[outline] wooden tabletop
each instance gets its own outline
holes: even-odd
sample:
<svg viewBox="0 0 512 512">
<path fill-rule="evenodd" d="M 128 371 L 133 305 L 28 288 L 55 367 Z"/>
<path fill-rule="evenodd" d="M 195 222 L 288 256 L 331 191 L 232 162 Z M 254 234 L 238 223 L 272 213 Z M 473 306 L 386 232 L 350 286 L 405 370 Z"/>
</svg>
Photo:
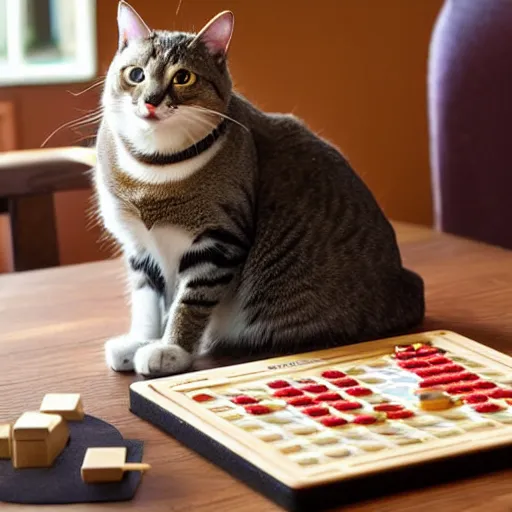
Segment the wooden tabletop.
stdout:
<svg viewBox="0 0 512 512">
<path fill-rule="evenodd" d="M 105 366 L 103 355 L 104 339 L 124 332 L 128 325 L 123 268 L 118 260 L 40 271 L 0 276 L 0 421 L 12 421 L 27 408 L 37 408 L 45 392 L 80 392 L 87 412 L 114 424 L 126 438 L 145 440 L 144 460 L 154 467 L 145 475 L 134 500 L 124 503 L 70 506 L 58 509 L 70 512 L 124 510 L 191 512 L 213 511 L 217 512 L 272 512 L 280 509 L 196 454 L 130 413 L 128 409 L 128 387 L 137 377 L 113 373 Z M 432 232 L 424 228 L 395 224 L 405 264 L 424 276 L 427 293 L 427 319 L 422 329 L 451 329 L 504 352 L 512 355 L 512 252 Z M 503 512 L 512 510 L 512 470 L 469 480 L 388 497 L 347 507 L 342 510 L 365 512 L 445 512 L 469 511 Z M 55 511 L 55 506 L 19 506 L 2 504 L 1 511 Z"/>
</svg>

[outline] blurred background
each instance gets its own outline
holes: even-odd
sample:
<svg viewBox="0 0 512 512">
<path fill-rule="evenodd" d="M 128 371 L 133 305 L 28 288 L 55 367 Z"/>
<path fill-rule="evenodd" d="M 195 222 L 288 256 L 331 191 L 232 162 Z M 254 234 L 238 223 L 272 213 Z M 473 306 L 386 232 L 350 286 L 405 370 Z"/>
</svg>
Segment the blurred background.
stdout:
<svg viewBox="0 0 512 512">
<path fill-rule="evenodd" d="M 427 65 L 430 39 L 443 0 L 183 0 L 177 15 L 178 0 L 131 0 L 131 4 L 151 27 L 172 30 L 198 30 L 219 11 L 230 8 L 235 14 L 235 30 L 230 53 L 230 65 L 236 88 L 258 106 L 267 111 L 292 112 L 306 121 L 314 131 L 336 144 L 367 183 L 390 218 L 429 226 L 433 224 L 433 203 L 430 167 L 427 104 Z M 104 76 L 117 47 L 116 0 L 0 0 L 0 151 L 39 148 L 51 133 L 60 126 L 93 111 L 98 107 L 101 84 L 75 97 Z M 90 191 L 56 193 L 54 197 L 60 261 L 62 265 L 108 258 L 111 252 L 99 243 L 100 229 L 88 220 Z M 95 124 L 78 130 L 62 129 L 49 140 L 45 147 L 92 145 Z M 9 225 L 4 214 L 0 219 L 0 271 L 9 271 L 10 246 Z"/>
</svg>

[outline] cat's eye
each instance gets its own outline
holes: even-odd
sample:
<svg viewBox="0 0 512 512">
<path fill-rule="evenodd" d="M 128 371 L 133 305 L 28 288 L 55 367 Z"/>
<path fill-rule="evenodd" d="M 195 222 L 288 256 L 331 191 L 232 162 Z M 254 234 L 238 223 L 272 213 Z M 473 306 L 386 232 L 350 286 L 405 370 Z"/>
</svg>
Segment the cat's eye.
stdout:
<svg viewBox="0 0 512 512">
<path fill-rule="evenodd" d="M 140 67 L 130 67 L 125 70 L 125 78 L 129 84 L 134 85 L 140 84 L 140 83 L 144 81 L 145 77 L 145 75 L 144 70 Z"/>
<path fill-rule="evenodd" d="M 179 69 L 175 74 L 172 80 L 172 83 L 177 86 L 189 86 L 193 84 L 197 79 L 196 75 L 190 71 L 183 69 Z"/>
</svg>

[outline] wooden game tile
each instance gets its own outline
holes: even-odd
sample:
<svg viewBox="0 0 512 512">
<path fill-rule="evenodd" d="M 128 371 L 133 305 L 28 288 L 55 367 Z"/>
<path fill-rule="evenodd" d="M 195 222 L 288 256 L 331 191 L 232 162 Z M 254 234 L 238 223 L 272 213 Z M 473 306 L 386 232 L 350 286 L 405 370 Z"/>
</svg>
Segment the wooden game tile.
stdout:
<svg viewBox="0 0 512 512">
<path fill-rule="evenodd" d="M 363 368 L 358 366 L 355 366 L 344 369 L 344 373 L 349 376 L 357 376 L 362 375 L 366 373 L 366 370 Z"/>
<path fill-rule="evenodd" d="M 406 419 L 405 421 L 406 424 L 420 428 L 432 426 L 440 423 L 442 420 L 441 418 L 431 415 L 419 415 Z"/>
<path fill-rule="evenodd" d="M 306 466 L 315 465 L 319 463 L 320 463 L 321 457 L 318 455 L 306 453 L 302 454 L 294 455 L 289 456 L 291 460 L 302 466 Z"/>
<path fill-rule="evenodd" d="M 375 375 L 367 375 L 369 376 L 365 376 L 359 377 L 359 381 L 366 384 L 373 384 L 373 385 L 385 383 L 387 381 L 383 378 Z"/>
<path fill-rule="evenodd" d="M 264 417 L 263 420 L 264 421 L 271 424 L 276 424 L 281 425 L 290 423 L 295 420 L 294 419 L 293 415 L 292 415 L 288 413 L 279 413 L 279 412 Z"/>
<path fill-rule="evenodd" d="M 486 429 L 491 428 L 495 428 L 496 426 L 494 422 L 489 420 L 474 420 L 472 419 L 457 423 L 457 426 L 465 431 L 472 431 Z"/>
<path fill-rule="evenodd" d="M 323 451 L 324 455 L 334 458 L 342 458 L 351 455 L 351 452 L 349 448 L 345 446 L 339 446 L 335 447 L 329 448 Z"/>
<path fill-rule="evenodd" d="M 468 419 L 468 411 L 464 409 L 458 408 L 454 408 L 456 409 L 451 409 L 443 411 L 437 411 L 437 414 L 443 418 L 446 419 L 453 421 L 459 421 Z"/>
<path fill-rule="evenodd" d="M 389 448 L 389 445 L 386 444 L 378 441 L 370 440 L 365 440 L 361 441 L 354 441 L 354 442 L 358 448 L 365 451 L 366 452 L 373 452 L 380 451 L 384 449 Z"/>
<path fill-rule="evenodd" d="M 472 393 L 463 397 L 463 401 L 469 404 L 480 403 L 485 402 L 489 400 L 488 396 L 482 393 Z"/>
<path fill-rule="evenodd" d="M 471 384 L 474 390 L 483 390 L 492 389 L 498 387 L 496 383 L 489 381 L 481 380 L 479 381 L 474 382 Z"/>
<path fill-rule="evenodd" d="M 217 405 L 209 407 L 207 407 L 207 409 L 216 414 L 225 412 L 230 411 L 234 409 L 235 408 L 231 406 L 226 404 L 224 405 Z"/>
<path fill-rule="evenodd" d="M 220 417 L 228 421 L 234 421 L 240 419 L 244 417 L 243 414 L 235 410 L 231 410 L 219 414 Z"/>
<path fill-rule="evenodd" d="M 387 361 L 383 359 L 379 359 L 375 360 L 371 360 L 366 363 L 365 363 L 367 367 L 372 368 L 384 368 L 388 366 L 390 366 L 390 362 Z"/>
<path fill-rule="evenodd" d="M 355 397 L 361 397 L 370 395 L 374 394 L 372 390 L 368 388 L 360 386 L 355 386 L 357 387 L 352 387 L 344 389 L 344 392 L 349 395 Z"/>
<path fill-rule="evenodd" d="M 319 428 L 313 425 L 305 424 L 295 424 L 286 427 L 288 431 L 296 435 L 309 435 L 319 431 Z"/>
<path fill-rule="evenodd" d="M 503 411 L 494 413 L 491 418 L 495 421 L 506 424 L 511 423 L 512 423 L 512 412 L 509 410 L 505 410 Z"/>
<path fill-rule="evenodd" d="M 274 392 L 273 396 L 281 398 L 282 397 L 291 397 L 300 396 L 304 394 L 305 393 L 301 390 L 293 387 L 284 387 L 286 388 L 281 388 Z"/>
<path fill-rule="evenodd" d="M 404 446 L 414 444 L 418 444 L 423 442 L 427 439 L 418 437 L 412 436 L 403 435 L 401 436 L 397 436 L 393 437 L 392 442 L 400 446 Z"/>
<path fill-rule="evenodd" d="M 262 425 L 260 422 L 248 419 L 244 419 L 236 422 L 236 426 L 246 431 L 252 431 L 260 429 Z"/>
<path fill-rule="evenodd" d="M 283 439 L 283 435 L 277 432 L 271 431 L 267 431 L 264 430 L 260 431 L 254 431 L 253 434 L 254 435 L 259 439 L 266 442 L 272 442 Z"/>
<path fill-rule="evenodd" d="M 314 444 L 317 445 L 328 445 L 335 444 L 339 442 L 339 437 L 336 436 L 330 433 L 322 433 L 312 436 L 310 436 L 309 441 Z"/>
<path fill-rule="evenodd" d="M 443 426 L 433 426 L 424 428 L 425 431 L 434 435 L 437 437 L 441 438 L 454 436 L 463 434 L 464 430 L 454 426 L 447 426 L 441 425 Z"/>
<path fill-rule="evenodd" d="M 389 398 L 386 397 L 378 394 L 372 394 L 374 395 L 364 396 L 362 398 L 363 400 L 368 403 L 374 405 L 389 403 L 390 402 Z"/>
<path fill-rule="evenodd" d="M 332 384 L 337 387 L 342 388 L 350 388 L 348 387 L 358 386 L 358 381 L 350 377 L 346 377 L 344 378 L 338 379 L 331 381 Z"/>
<path fill-rule="evenodd" d="M 303 450 L 303 448 L 301 444 L 297 442 L 292 440 L 293 441 L 286 441 L 275 445 L 275 446 L 281 453 L 286 454 L 296 453 Z"/>
</svg>

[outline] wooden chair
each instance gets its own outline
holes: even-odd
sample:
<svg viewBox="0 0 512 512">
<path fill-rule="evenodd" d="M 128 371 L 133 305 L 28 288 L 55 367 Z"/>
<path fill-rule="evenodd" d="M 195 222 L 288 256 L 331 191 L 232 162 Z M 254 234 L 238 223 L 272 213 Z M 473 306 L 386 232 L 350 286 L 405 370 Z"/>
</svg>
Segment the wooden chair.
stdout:
<svg viewBox="0 0 512 512">
<path fill-rule="evenodd" d="M 82 147 L 68 147 L 0 152 L 0 213 L 8 213 L 10 223 L 13 254 L 14 271 L 20 271 L 59 266 L 59 255 L 53 196 L 54 192 L 87 189 L 91 187 L 89 172 L 95 164 L 95 153 L 93 149 Z"/>
</svg>

